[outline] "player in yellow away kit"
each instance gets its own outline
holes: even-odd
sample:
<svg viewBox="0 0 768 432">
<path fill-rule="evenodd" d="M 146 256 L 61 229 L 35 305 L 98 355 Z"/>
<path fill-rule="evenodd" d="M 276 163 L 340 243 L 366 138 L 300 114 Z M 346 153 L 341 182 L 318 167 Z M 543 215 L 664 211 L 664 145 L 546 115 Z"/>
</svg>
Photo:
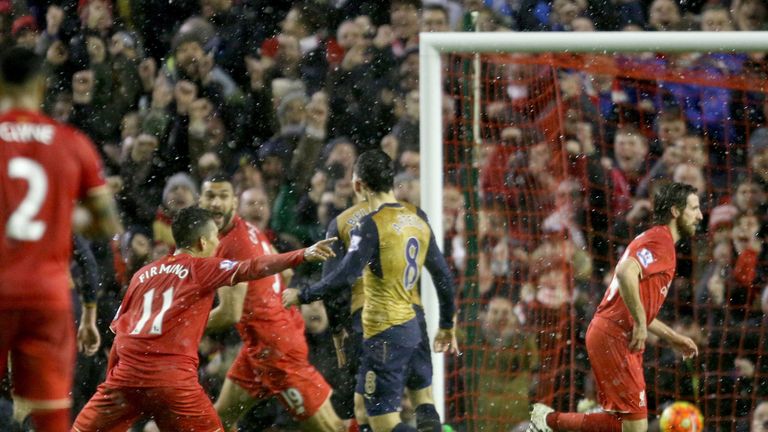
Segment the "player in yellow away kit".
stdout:
<svg viewBox="0 0 768 432">
<path fill-rule="evenodd" d="M 351 233 L 347 254 L 337 268 L 316 284 L 299 293 L 292 290 L 284 292 L 284 305 L 307 303 L 341 291 L 351 286 L 362 275 L 364 298 L 362 313 L 363 342 L 361 363 L 357 376 L 356 392 L 363 396 L 355 402 L 363 401 L 374 432 L 403 431 L 416 430 L 400 422 L 399 409 L 403 390 L 410 371 L 423 370 L 423 356 L 418 355 L 423 336 L 413 305 L 413 293 L 424 265 L 432 274 L 437 288 L 440 305 L 440 329 L 435 339 L 435 352 L 455 351 L 453 320 L 455 310 L 453 281 L 446 262 L 437 245 L 434 236 L 423 212 L 406 208 L 394 198 L 392 160 L 380 150 L 372 150 L 358 157 L 353 178 L 356 191 L 373 211 L 362 217 Z M 431 386 L 431 379 L 421 384 L 425 387 Z"/>
</svg>

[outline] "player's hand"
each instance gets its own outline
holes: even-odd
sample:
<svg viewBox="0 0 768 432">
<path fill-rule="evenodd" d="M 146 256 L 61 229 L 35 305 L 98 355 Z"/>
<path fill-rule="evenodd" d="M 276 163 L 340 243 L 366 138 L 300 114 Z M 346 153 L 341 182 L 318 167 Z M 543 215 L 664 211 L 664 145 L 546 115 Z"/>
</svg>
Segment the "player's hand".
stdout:
<svg viewBox="0 0 768 432">
<path fill-rule="evenodd" d="M 698 348 L 695 342 L 689 337 L 678 334 L 671 342 L 674 349 L 681 352 L 684 360 L 690 358 L 696 357 L 698 354 Z"/>
<path fill-rule="evenodd" d="M 455 327 L 450 329 L 439 329 L 435 337 L 433 350 L 437 353 L 460 354 L 455 332 Z"/>
<path fill-rule="evenodd" d="M 100 345 L 100 335 L 96 326 L 95 323 L 81 323 L 78 329 L 77 336 L 77 344 L 78 350 L 88 356 L 92 356 L 97 352 Z"/>
<path fill-rule="evenodd" d="M 282 296 L 282 301 L 284 308 L 288 308 L 292 306 L 300 304 L 299 297 L 299 290 L 294 288 L 288 288 L 283 291 Z"/>
<path fill-rule="evenodd" d="M 346 330 L 342 329 L 341 331 L 332 335 L 332 337 L 336 353 L 338 366 L 341 370 L 347 363 L 346 354 L 344 349 L 344 345 L 347 338 L 348 338 L 348 334 Z"/>
<path fill-rule="evenodd" d="M 647 338 L 647 326 L 643 325 L 643 326 L 635 324 L 632 331 L 632 336 L 629 344 L 629 348 L 631 352 L 643 352 Z"/>
<path fill-rule="evenodd" d="M 328 259 L 336 256 L 331 246 L 337 239 L 337 237 L 332 237 L 318 242 L 304 250 L 304 259 L 308 262 L 323 262 L 328 260 Z"/>
</svg>

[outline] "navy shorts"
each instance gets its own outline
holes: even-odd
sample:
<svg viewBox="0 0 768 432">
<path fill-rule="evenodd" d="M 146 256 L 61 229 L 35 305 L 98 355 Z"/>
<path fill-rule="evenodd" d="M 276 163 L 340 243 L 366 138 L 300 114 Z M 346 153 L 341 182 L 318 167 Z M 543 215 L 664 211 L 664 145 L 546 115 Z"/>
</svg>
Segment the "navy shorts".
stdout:
<svg viewBox="0 0 768 432">
<path fill-rule="evenodd" d="M 390 328 L 370 338 L 363 341 L 363 349 L 360 367 L 358 371 L 356 392 L 363 395 L 368 416 L 376 416 L 400 411 L 402 397 L 411 363 L 417 358 L 416 354 L 421 340 L 421 329 L 416 318 L 407 322 Z"/>
<path fill-rule="evenodd" d="M 430 341 L 428 334 L 423 307 L 414 305 L 414 309 L 420 330 L 421 340 L 417 347 L 407 371 L 406 388 L 412 390 L 420 390 L 430 386 L 432 383 L 433 369 L 432 365 Z M 345 348 L 350 367 L 353 374 L 357 375 L 362 357 L 363 335 L 361 323 L 361 314 L 362 308 L 352 315 L 351 333 Z"/>
</svg>

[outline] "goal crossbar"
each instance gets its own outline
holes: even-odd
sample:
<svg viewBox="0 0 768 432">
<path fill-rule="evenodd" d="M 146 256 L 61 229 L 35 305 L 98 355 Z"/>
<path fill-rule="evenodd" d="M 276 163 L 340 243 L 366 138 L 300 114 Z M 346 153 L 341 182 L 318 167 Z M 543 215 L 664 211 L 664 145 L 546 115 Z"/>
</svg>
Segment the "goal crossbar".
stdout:
<svg viewBox="0 0 768 432">
<path fill-rule="evenodd" d="M 483 33 L 446 32 L 442 33 L 419 33 L 420 147 L 421 206 L 428 216 L 438 245 L 443 245 L 443 179 L 442 78 L 441 53 L 531 53 L 554 52 L 592 53 L 635 52 L 735 52 L 768 51 L 768 32 L 489 32 Z M 428 332 L 432 341 L 438 327 L 439 305 L 433 283 L 426 271 L 422 277 L 422 298 L 426 313 Z M 436 407 L 441 416 L 445 420 L 444 358 L 433 352 L 433 389 Z"/>
</svg>

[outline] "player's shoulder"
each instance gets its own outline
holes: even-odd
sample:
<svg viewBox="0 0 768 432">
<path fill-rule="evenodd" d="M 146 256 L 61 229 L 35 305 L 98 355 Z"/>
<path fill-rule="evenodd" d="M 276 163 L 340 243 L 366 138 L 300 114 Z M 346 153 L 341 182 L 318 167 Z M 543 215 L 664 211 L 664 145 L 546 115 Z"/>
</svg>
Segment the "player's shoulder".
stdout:
<svg viewBox="0 0 768 432">
<path fill-rule="evenodd" d="M 670 231 L 668 227 L 664 225 L 657 225 L 652 227 L 635 237 L 632 243 L 637 245 L 642 244 L 653 244 L 653 243 L 661 245 L 675 245 Z"/>
<path fill-rule="evenodd" d="M 365 202 L 360 202 L 346 209 L 335 218 L 338 231 L 342 231 L 350 229 L 357 225 L 362 219 L 362 218 L 370 213 L 370 206 Z"/>
<path fill-rule="evenodd" d="M 425 222 L 429 223 L 429 219 L 426 213 L 419 207 L 411 203 L 407 202 L 401 201 L 402 206 L 407 210 L 414 213 L 420 217 Z"/>
</svg>

